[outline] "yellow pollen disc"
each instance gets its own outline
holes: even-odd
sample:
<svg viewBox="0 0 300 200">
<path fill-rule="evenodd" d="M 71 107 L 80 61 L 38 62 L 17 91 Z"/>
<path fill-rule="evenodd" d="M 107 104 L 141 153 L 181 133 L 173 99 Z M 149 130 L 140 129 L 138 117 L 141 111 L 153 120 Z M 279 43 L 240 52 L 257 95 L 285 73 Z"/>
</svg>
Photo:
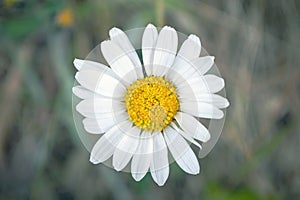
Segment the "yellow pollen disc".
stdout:
<svg viewBox="0 0 300 200">
<path fill-rule="evenodd" d="M 125 95 L 125 102 L 128 114 L 130 119 L 135 125 L 144 130 L 151 132 L 156 132 L 161 131 L 172 121 L 174 116 L 179 109 L 179 102 L 177 97 L 176 90 L 175 86 L 170 82 L 161 77 L 150 76 L 145 78 L 138 80 L 127 88 L 127 92 Z"/>
</svg>

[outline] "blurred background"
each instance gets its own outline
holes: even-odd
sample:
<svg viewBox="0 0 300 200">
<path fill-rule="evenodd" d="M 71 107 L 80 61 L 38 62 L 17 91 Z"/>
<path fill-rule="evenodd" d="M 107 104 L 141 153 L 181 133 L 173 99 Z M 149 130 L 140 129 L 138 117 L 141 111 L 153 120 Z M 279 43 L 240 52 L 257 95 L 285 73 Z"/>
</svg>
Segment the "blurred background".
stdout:
<svg viewBox="0 0 300 200">
<path fill-rule="evenodd" d="M 199 1 L 195 0 L 127 0 L 103 0 L 99 1 L 85 0 L 62 1 L 58 0 L 0 0 L 0 191 L 0 199 L 175 199 L 230 199 L 243 200 L 268 199 L 272 200 L 289 199 L 300 199 L 300 160 L 298 155 L 300 151 L 300 60 L 300 0 L 230 0 L 226 1 L 214 0 Z M 136 183 L 128 173 L 119 173 L 103 165 L 92 165 L 89 161 L 89 154 L 79 140 L 72 117 L 72 97 L 71 90 L 74 80 L 75 70 L 72 63 L 74 58 L 85 58 L 92 49 L 108 36 L 108 30 L 114 26 L 127 30 L 133 28 L 144 27 L 150 22 L 160 27 L 167 24 L 186 34 L 193 33 L 200 36 L 204 47 L 210 54 L 216 56 L 216 62 L 226 82 L 226 91 L 231 104 L 228 110 L 224 130 L 218 143 L 208 156 L 200 160 L 201 168 L 201 175 L 194 176 L 188 175 L 179 169 L 176 164 L 172 164 L 168 181 L 164 187 L 158 187 L 152 180 L 149 174 L 140 182 Z"/>
</svg>

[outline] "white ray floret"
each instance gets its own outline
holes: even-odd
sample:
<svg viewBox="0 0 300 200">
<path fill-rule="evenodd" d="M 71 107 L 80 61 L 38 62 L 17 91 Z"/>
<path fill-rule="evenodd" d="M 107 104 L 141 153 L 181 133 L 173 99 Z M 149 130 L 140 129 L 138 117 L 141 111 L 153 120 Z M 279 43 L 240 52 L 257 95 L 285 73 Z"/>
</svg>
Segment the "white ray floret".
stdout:
<svg viewBox="0 0 300 200">
<path fill-rule="evenodd" d="M 142 52 L 143 60 L 145 71 L 147 75 L 152 75 L 153 71 L 152 69 L 153 64 L 153 60 L 154 52 L 158 35 L 158 32 L 156 28 L 151 24 L 149 24 L 145 29 L 142 40 Z"/>
<path fill-rule="evenodd" d="M 164 139 L 165 137 L 166 142 L 171 153 L 173 157 L 179 166 L 186 172 L 190 174 L 198 174 L 200 169 L 198 161 L 194 153 L 184 138 L 173 129 L 174 128 L 168 127 L 165 130 Z"/>
<path fill-rule="evenodd" d="M 113 72 L 128 85 L 134 82 L 138 78 L 137 75 L 136 68 L 134 64 L 123 49 L 120 48 L 117 44 L 112 41 L 108 40 L 101 43 L 101 50 L 106 60 L 111 67 Z"/>
<path fill-rule="evenodd" d="M 136 53 L 136 52 L 128 38 L 124 32 L 118 28 L 114 27 L 109 32 L 110 37 L 112 41 L 116 43 L 125 53 L 130 59 L 133 63 L 137 74 L 137 78 L 139 78 L 139 79 L 143 77 L 142 66 L 137 54 Z"/>
<path fill-rule="evenodd" d="M 155 76 L 161 76 L 165 75 L 165 74 L 172 65 L 174 61 L 176 55 L 178 40 L 177 32 L 172 28 L 165 25 L 159 33 L 156 44 L 153 57 L 153 63 L 152 74 Z"/>
<path fill-rule="evenodd" d="M 145 131 L 141 134 L 139 144 L 135 153 L 133 156 L 131 164 L 131 173 L 133 177 L 136 181 L 139 181 L 145 176 L 149 169 L 152 158 L 153 148 L 153 137 L 150 133 Z"/>
<path fill-rule="evenodd" d="M 150 169 L 151 175 L 154 181 L 160 186 L 164 185 L 168 177 L 169 173 L 168 153 L 166 144 L 164 138 L 161 133 L 152 133 L 155 134 L 153 138 L 153 150 L 152 159 L 150 165 Z"/>
</svg>

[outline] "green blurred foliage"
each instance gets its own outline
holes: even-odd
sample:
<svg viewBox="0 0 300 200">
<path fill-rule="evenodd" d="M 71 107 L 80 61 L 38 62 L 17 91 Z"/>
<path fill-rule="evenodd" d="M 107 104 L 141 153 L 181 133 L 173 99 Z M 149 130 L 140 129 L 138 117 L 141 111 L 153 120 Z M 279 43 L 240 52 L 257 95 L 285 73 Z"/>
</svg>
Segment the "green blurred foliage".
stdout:
<svg viewBox="0 0 300 200">
<path fill-rule="evenodd" d="M 238 189 L 234 191 L 230 191 L 230 190 L 219 185 L 213 184 L 212 184 L 207 187 L 208 190 L 206 194 L 207 194 L 207 199 L 211 199 L 230 200 L 242 200 L 240 199 L 247 200 L 259 200 L 260 198 L 253 192 L 246 189 Z"/>
</svg>

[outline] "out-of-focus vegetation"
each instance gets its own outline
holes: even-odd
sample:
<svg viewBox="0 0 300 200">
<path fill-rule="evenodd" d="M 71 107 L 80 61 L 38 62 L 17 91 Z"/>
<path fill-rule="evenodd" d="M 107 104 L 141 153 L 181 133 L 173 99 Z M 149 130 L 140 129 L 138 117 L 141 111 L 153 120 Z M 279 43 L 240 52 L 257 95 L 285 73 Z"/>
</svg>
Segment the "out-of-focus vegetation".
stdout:
<svg viewBox="0 0 300 200">
<path fill-rule="evenodd" d="M 169 199 L 250 199 L 300 199 L 300 160 L 298 155 L 300 151 L 300 114 L 300 0 L 231 0 L 227 1 L 213 0 L 198 1 L 194 0 L 148 0 L 107 0 L 95 1 L 75 0 L 71 1 L 49 0 L 0 0 L 0 195 L 0 199 Z M 185 174 L 173 163 L 168 183 L 161 188 L 154 184 L 149 174 L 139 183 L 134 182 L 129 173 L 119 173 L 102 165 L 94 166 L 89 161 L 89 154 L 79 141 L 72 118 L 71 92 L 75 71 L 72 62 L 75 57 L 84 58 L 92 48 L 108 37 L 109 28 L 116 26 L 126 30 L 131 28 L 144 27 L 149 21 L 159 26 L 167 24 L 186 34 L 195 33 L 201 37 L 203 45 L 209 53 L 216 56 L 216 62 L 226 82 L 227 94 L 231 104 L 228 110 L 224 130 L 219 142 L 208 156 L 200 161 L 202 169 L 200 176 L 192 176 Z"/>
</svg>

